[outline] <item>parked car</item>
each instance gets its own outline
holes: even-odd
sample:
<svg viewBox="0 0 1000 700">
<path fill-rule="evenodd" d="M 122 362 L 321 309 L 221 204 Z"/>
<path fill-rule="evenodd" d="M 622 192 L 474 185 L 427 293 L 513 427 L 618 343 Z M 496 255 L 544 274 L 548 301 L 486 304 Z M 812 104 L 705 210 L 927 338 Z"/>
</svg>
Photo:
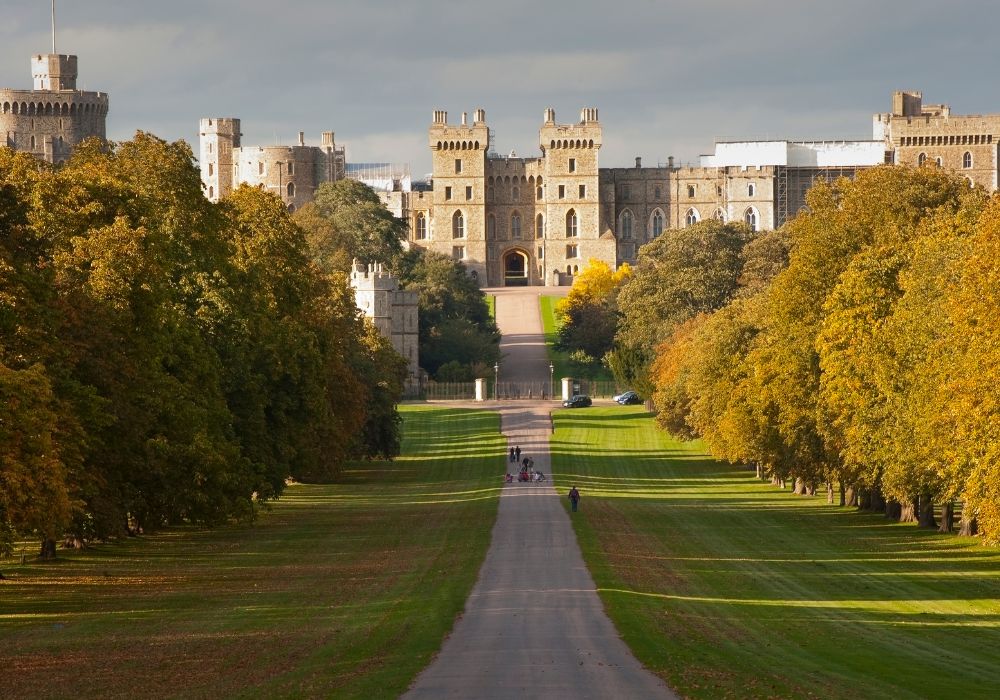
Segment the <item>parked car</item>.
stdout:
<svg viewBox="0 0 1000 700">
<path fill-rule="evenodd" d="M 636 404 L 640 404 L 642 400 L 635 391 L 629 390 L 613 397 L 613 400 L 622 405 Z"/>
<path fill-rule="evenodd" d="M 563 406 L 567 408 L 571 408 L 588 407 L 592 405 L 592 401 L 590 397 L 586 395 L 578 394 L 579 395 L 574 395 L 569 399 L 563 402 Z"/>
</svg>

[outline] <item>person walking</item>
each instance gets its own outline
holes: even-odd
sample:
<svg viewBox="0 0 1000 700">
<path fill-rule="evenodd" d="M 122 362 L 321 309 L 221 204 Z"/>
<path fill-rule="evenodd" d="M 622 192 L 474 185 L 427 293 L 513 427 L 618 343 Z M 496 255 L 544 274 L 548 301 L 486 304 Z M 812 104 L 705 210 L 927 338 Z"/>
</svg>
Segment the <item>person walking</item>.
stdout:
<svg viewBox="0 0 1000 700">
<path fill-rule="evenodd" d="M 514 447 L 510 447 L 509 452 L 509 462 L 513 463 L 516 461 L 515 454 L 515 449 Z"/>
<path fill-rule="evenodd" d="M 580 493 L 574 485 L 568 493 L 569 500 L 571 501 L 572 511 L 577 513 L 578 507 L 578 503 L 580 499 Z"/>
<path fill-rule="evenodd" d="M 515 457 L 515 461 L 520 460 L 521 452 L 521 448 L 517 445 L 514 449 Z"/>
</svg>

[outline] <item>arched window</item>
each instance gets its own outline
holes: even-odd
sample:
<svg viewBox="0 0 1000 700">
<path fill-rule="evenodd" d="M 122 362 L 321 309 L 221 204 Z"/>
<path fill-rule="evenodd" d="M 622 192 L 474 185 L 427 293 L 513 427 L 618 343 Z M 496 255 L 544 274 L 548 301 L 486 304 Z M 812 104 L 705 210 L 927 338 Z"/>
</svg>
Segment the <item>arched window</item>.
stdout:
<svg viewBox="0 0 1000 700">
<path fill-rule="evenodd" d="M 289 197 L 295 197 L 295 184 L 289 181 L 286 188 L 288 198 Z"/>
<path fill-rule="evenodd" d="M 972 168 L 973 162 L 972 156 L 971 152 L 965 152 L 963 156 L 963 168 L 968 169 Z"/>
<path fill-rule="evenodd" d="M 940 167 L 942 167 L 943 163 L 943 161 L 941 157 L 937 157 L 935 161 L 937 166 Z"/>
<path fill-rule="evenodd" d="M 759 216 L 757 210 L 752 207 L 748 207 L 744 214 L 744 222 L 754 231 L 758 231 L 758 224 Z"/>
<path fill-rule="evenodd" d="M 630 210 L 626 210 L 622 212 L 620 219 L 621 240 L 631 240 L 633 233 L 633 216 Z"/>
<path fill-rule="evenodd" d="M 748 197 L 754 197 L 755 195 L 755 184 L 753 183 L 749 183 L 748 186 Z"/>
<path fill-rule="evenodd" d="M 511 234 L 513 240 L 521 240 L 521 218 L 518 213 L 514 213 L 511 218 Z"/>
<path fill-rule="evenodd" d="M 214 188 L 213 186 L 209 186 L 209 188 L 208 195 L 210 199 L 214 198 Z"/>
<path fill-rule="evenodd" d="M 578 233 L 578 222 L 577 215 L 574 209 L 570 209 L 566 215 L 566 237 L 577 237 Z"/>
<path fill-rule="evenodd" d="M 664 217 L 663 212 L 659 209 L 655 209 L 651 219 L 651 234 L 653 238 L 655 238 L 662 234 L 664 226 Z"/>
<path fill-rule="evenodd" d="M 687 210 L 685 217 L 685 225 L 690 226 L 696 223 L 700 220 L 700 215 L 697 209 L 691 208 Z"/>
<path fill-rule="evenodd" d="M 926 160 L 926 154 L 921 152 L 918 156 L 917 161 L 918 166 L 922 166 L 925 164 Z"/>
<path fill-rule="evenodd" d="M 717 208 L 713 215 L 713 219 L 723 222 L 725 222 L 726 219 L 724 210 L 721 208 Z"/>
<path fill-rule="evenodd" d="M 452 230 L 453 238 L 460 239 L 465 237 L 465 230 L 464 217 L 461 211 L 456 211 L 453 216 L 452 221 Z"/>
<path fill-rule="evenodd" d="M 424 214 L 422 212 L 417 215 L 416 222 L 416 240 L 425 240 L 427 237 L 427 220 Z"/>
<path fill-rule="evenodd" d="M 489 214 L 487 221 L 487 240 L 494 240 L 496 237 L 496 220 L 494 214 Z"/>
<path fill-rule="evenodd" d="M 514 201 L 518 201 L 520 196 L 520 191 L 519 187 L 516 186 L 512 188 L 512 200 Z"/>
<path fill-rule="evenodd" d="M 543 214 L 539 213 L 536 217 L 535 224 L 535 234 L 536 238 L 540 239 L 544 238 L 544 219 Z"/>
</svg>

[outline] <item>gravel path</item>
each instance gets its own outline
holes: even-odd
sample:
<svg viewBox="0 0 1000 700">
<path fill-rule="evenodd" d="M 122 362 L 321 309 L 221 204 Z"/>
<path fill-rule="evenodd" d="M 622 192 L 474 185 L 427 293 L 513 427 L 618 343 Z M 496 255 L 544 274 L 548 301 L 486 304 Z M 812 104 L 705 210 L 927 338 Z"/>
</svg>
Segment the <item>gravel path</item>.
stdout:
<svg viewBox="0 0 1000 700">
<path fill-rule="evenodd" d="M 489 551 L 464 612 L 434 662 L 417 679 L 405 698 L 676 698 L 662 681 L 644 669 L 625 646 L 603 609 L 590 575 L 585 566 L 566 511 L 560 502 L 550 479 L 545 485 L 515 483 L 504 487 Z M 508 381 L 548 380 L 548 368 L 538 311 L 538 288 L 497 291 L 497 321 L 504 335 L 504 378 Z M 545 401 L 513 401 L 497 406 L 510 445 L 520 445 L 524 454 L 535 459 L 535 468 L 549 475 L 550 411 L 559 404 Z M 584 492 L 580 510 L 587 506 Z"/>
</svg>

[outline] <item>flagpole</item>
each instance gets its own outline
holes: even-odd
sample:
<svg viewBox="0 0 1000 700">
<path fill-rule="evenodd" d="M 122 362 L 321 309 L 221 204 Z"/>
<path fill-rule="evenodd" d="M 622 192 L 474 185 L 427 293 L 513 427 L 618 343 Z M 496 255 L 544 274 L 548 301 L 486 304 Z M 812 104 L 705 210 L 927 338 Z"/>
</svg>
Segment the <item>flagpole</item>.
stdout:
<svg viewBox="0 0 1000 700">
<path fill-rule="evenodd" d="M 56 54 L 56 6 L 55 0 L 52 0 L 51 7 L 52 5 L 52 53 Z"/>
</svg>

